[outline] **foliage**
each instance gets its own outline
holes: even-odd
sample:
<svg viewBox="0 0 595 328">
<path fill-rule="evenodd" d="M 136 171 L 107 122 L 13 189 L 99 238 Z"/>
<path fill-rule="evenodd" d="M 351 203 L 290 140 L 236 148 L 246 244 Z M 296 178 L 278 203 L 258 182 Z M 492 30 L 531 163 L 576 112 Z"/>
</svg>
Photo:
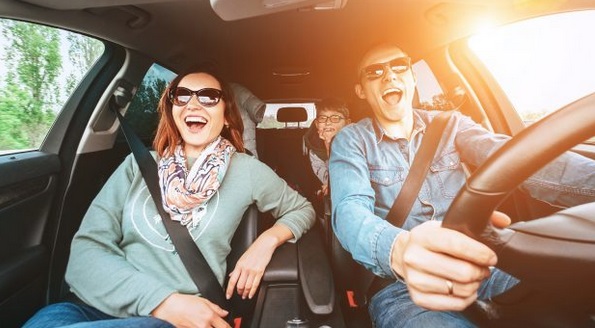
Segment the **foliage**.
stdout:
<svg viewBox="0 0 595 328">
<path fill-rule="evenodd" d="M 102 51 L 103 46 L 100 42 L 45 26 L 23 22 L 0 19 L 0 29 L 2 34 L 0 54 L 3 68 L 6 72 L 0 81 L 0 151 L 7 150 L 35 149 L 39 147 L 66 99 L 75 87 L 77 82 L 87 71 Z M 61 77 L 64 71 L 65 61 L 73 63 L 71 77 Z M 69 44 L 69 58 L 63 58 L 61 47 Z M 63 35 L 69 35 L 66 39 Z"/>
<path fill-rule="evenodd" d="M 140 137 L 150 144 L 152 140 L 158 124 L 157 105 L 162 93 L 165 89 L 169 81 L 159 78 L 144 80 L 136 94 L 126 113 L 126 118 L 130 125 Z"/>
</svg>

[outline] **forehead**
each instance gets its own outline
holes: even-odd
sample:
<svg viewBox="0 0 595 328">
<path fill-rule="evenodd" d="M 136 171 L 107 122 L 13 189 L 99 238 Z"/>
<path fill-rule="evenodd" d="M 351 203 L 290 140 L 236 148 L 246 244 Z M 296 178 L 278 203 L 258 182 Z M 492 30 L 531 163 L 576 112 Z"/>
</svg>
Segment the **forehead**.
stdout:
<svg viewBox="0 0 595 328">
<path fill-rule="evenodd" d="M 407 56 L 405 52 L 396 46 L 390 45 L 381 45 L 374 48 L 367 52 L 362 59 L 358 68 L 360 70 L 369 65 L 374 64 L 380 63 L 384 63 L 396 58 Z"/>
<path fill-rule="evenodd" d="M 185 76 L 181 79 L 177 86 L 185 87 L 194 90 L 210 87 L 208 88 L 212 88 L 221 89 L 219 81 L 215 78 L 209 74 L 205 73 L 193 73 Z"/>
<path fill-rule="evenodd" d="M 317 110 L 317 115 L 319 116 L 323 115 L 328 116 L 337 114 L 341 114 L 342 113 L 338 110 L 325 109 L 321 110 Z"/>
</svg>

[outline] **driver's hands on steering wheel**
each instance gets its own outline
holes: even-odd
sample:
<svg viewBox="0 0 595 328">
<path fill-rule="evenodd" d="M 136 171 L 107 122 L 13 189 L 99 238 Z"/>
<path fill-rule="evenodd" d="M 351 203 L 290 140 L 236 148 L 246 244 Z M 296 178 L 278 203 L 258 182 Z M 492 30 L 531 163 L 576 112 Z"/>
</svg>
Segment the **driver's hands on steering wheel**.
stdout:
<svg viewBox="0 0 595 328">
<path fill-rule="evenodd" d="M 494 266 L 497 262 L 497 257 L 494 251 L 483 244 L 459 232 L 441 227 L 441 222 L 435 221 L 428 221 L 410 230 L 399 234 L 391 255 L 391 267 L 407 284 L 410 296 L 414 303 L 429 310 L 444 311 L 461 311 L 475 301 L 477 297 L 477 292 L 482 280 L 490 276 L 490 266 Z M 494 212 L 491 217 L 492 224 L 497 227 L 504 227 L 510 224 L 511 220 L 506 214 L 499 212 Z"/>
</svg>

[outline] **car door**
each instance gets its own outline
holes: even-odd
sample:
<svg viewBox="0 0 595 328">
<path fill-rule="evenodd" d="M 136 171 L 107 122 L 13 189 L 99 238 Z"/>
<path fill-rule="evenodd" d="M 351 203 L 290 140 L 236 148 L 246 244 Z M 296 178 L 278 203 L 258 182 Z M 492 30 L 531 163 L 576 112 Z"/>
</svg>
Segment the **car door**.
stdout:
<svg viewBox="0 0 595 328">
<path fill-rule="evenodd" d="M 0 53 L 2 57 L 0 89 L 0 181 L 0 321 L 3 327 L 20 326 L 29 316 L 58 292 L 62 277 L 52 277 L 51 267 L 66 259 L 55 256 L 56 250 L 68 254 L 69 240 L 62 235 L 70 235 L 79 223 L 68 223 L 71 217 L 77 216 L 85 201 L 68 205 L 66 196 L 77 192 L 73 187 L 76 161 L 78 147 L 92 112 L 117 70 L 122 65 L 124 52 L 101 42 L 81 35 L 42 25 L 8 19 L 0 19 L 3 36 L 0 42 Z M 49 287 L 53 284 L 57 286 L 54 294 Z"/>
</svg>

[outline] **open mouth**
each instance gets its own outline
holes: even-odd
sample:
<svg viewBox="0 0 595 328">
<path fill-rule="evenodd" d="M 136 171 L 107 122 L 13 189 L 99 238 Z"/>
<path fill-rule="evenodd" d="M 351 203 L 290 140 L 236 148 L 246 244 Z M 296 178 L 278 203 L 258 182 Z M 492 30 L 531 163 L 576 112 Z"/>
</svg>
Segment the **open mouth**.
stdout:
<svg viewBox="0 0 595 328">
<path fill-rule="evenodd" d="M 200 116 L 189 116 L 185 118 L 185 122 L 190 131 L 195 132 L 200 131 L 208 122 L 209 121 L 205 118 Z"/>
<path fill-rule="evenodd" d="M 403 94 L 403 91 L 399 88 L 391 88 L 386 90 L 385 90 L 382 95 L 383 100 L 392 105 L 394 105 L 398 103 L 401 99 Z"/>
</svg>

